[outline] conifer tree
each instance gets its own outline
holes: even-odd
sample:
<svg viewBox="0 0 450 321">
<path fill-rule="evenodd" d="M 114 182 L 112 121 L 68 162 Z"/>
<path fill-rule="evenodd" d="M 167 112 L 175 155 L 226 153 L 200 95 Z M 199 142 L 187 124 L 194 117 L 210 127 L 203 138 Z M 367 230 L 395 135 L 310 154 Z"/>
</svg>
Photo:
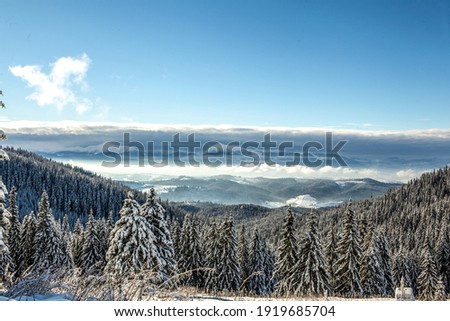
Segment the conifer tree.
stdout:
<svg viewBox="0 0 450 321">
<path fill-rule="evenodd" d="M 164 216 L 165 210 L 156 200 L 156 195 L 154 189 L 152 188 L 149 193 L 145 204 L 141 208 L 141 213 L 147 220 L 150 223 L 154 237 L 154 246 L 159 254 L 154 256 L 155 262 L 153 262 L 153 266 L 158 266 L 157 270 L 161 273 L 161 277 L 164 281 L 177 272 L 176 262 L 174 256 L 174 248 L 171 234 Z"/>
<path fill-rule="evenodd" d="M 317 214 L 313 210 L 307 219 L 307 226 L 308 230 L 306 235 L 302 238 L 298 256 L 299 258 L 292 269 L 291 274 L 288 280 L 289 288 L 292 289 L 293 293 L 298 296 L 319 296 L 323 295 L 329 291 L 328 277 L 326 269 L 326 262 L 324 257 L 323 250 L 318 234 L 317 227 Z"/>
<path fill-rule="evenodd" d="M 281 243 L 277 251 L 277 257 L 273 278 L 276 282 L 274 295 L 283 296 L 289 293 L 290 291 L 288 280 L 291 275 L 292 270 L 295 264 L 298 260 L 298 254 L 297 241 L 294 234 L 294 217 L 290 206 L 284 221 Z"/>
<path fill-rule="evenodd" d="M 274 289 L 274 281 L 272 277 L 273 275 L 275 264 L 275 258 L 274 254 L 270 249 L 266 242 L 263 242 L 264 262 L 264 268 L 266 284 L 267 293 L 273 293 Z"/>
<path fill-rule="evenodd" d="M 32 212 L 25 216 L 23 220 L 20 238 L 21 251 L 20 256 L 20 265 L 17 272 L 19 276 L 23 274 L 26 270 L 32 266 L 34 261 L 34 255 L 35 243 L 34 245 L 37 223 L 36 218 L 33 212 Z"/>
<path fill-rule="evenodd" d="M 7 235 L 8 233 L 10 223 L 9 220 L 10 215 L 9 211 L 5 208 L 5 204 L 6 196 L 8 193 L 7 189 L 2 180 L 2 178 L 0 175 L 0 212 L 1 210 L 0 226 L 3 230 L 3 241 L 5 245 L 7 247 L 8 237 Z"/>
<path fill-rule="evenodd" d="M 186 215 L 184 218 L 181 235 L 180 240 L 180 247 L 179 249 L 180 253 L 179 257 L 178 266 L 180 272 L 187 272 L 192 270 L 193 268 L 192 262 L 190 256 L 190 243 L 191 231 L 190 233 L 191 225 L 191 219 L 190 215 Z M 184 283 L 186 283 L 188 279 L 184 278 Z"/>
<path fill-rule="evenodd" d="M 241 274 L 240 278 L 242 283 L 240 289 L 245 292 L 249 290 L 249 281 L 248 277 L 249 277 L 251 272 L 250 261 L 250 257 L 246 238 L 246 234 L 244 225 L 242 225 L 239 238 L 239 243 L 238 252 L 239 262 L 241 269 Z"/>
<path fill-rule="evenodd" d="M 78 218 L 73 231 L 70 242 L 70 246 L 71 256 L 75 267 L 78 268 L 82 268 L 83 266 L 83 261 L 82 256 L 83 252 L 84 236 L 84 232 L 79 218 Z"/>
<path fill-rule="evenodd" d="M 191 272 L 188 278 L 188 283 L 193 286 L 200 288 L 204 286 L 204 271 L 200 270 L 204 267 L 204 259 L 202 251 L 200 242 L 199 229 L 199 223 L 197 219 L 193 218 L 191 223 L 188 246 L 189 244 L 189 265 Z"/>
<path fill-rule="evenodd" d="M 92 208 L 89 215 L 88 222 L 84 234 L 82 247 L 81 262 L 81 272 L 84 274 L 99 274 L 103 269 L 105 264 L 104 260 L 103 249 L 103 242 L 100 237 L 98 229 L 96 227 L 96 222 L 94 216 Z"/>
<path fill-rule="evenodd" d="M 108 245 L 109 237 L 111 230 L 109 226 L 107 221 L 103 218 L 101 219 L 95 220 L 95 227 L 99 240 L 99 262 L 103 262 L 103 268 L 106 263 L 106 253 L 108 249 Z"/>
<path fill-rule="evenodd" d="M 109 246 L 106 257 L 107 263 L 105 269 L 106 272 L 115 274 L 119 276 L 127 276 L 144 271 L 149 269 L 153 269 L 152 263 L 156 254 L 157 256 L 157 251 L 154 247 L 154 236 L 150 225 L 146 219 L 141 215 L 139 204 L 133 198 L 132 193 L 129 193 L 120 212 L 120 217 L 110 234 Z"/>
<path fill-rule="evenodd" d="M 64 214 L 63 221 L 61 227 L 63 238 L 63 239 L 69 249 L 70 243 L 70 227 L 67 214 L 68 213 Z"/>
<path fill-rule="evenodd" d="M 336 271 L 336 267 L 335 265 L 337 260 L 336 245 L 336 239 L 334 229 L 330 228 L 328 232 L 325 249 L 325 253 L 326 265 L 329 283 L 330 290 L 329 294 L 333 294 L 336 284 L 335 275 Z"/>
<path fill-rule="evenodd" d="M 20 258 L 22 250 L 22 245 L 21 247 L 20 241 L 21 229 L 22 227 L 19 220 L 19 213 L 18 208 L 16 202 L 16 188 L 13 186 L 10 193 L 10 205 L 8 211 L 10 214 L 9 223 L 8 240 L 7 242 L 9 250 L 13 265 L 16 269 L 21 265 Z"/>
<path fill-rule="evenodd" d="M 258 295 L 265 295 L 267 292 L 266 284 L 267 285 L 265 272 L 264 267 L 265 255 L 260 233 L 257 229 L 255 229 L 252 244 L 251 252 L 250 256 L 251 268 L 251 276 L 249 284 L 249 289 L 251 293 Z"/>
<path fill-rule="evenodd" d="M 354 218 L 354 213 L 351 207 L 351 202 L 349 202 L 346 210 L 343 224 L 343 228 L 337 247 L 338 259 L 336 262 L 336 292 L 343 296 L 352 297 L 360 297 L 363 292 L 360 275 L 359 273 L 361 260 L 361 251 L 360 240 L 356 222 Z"/>
<path fill-rule="evenodd" d="M 378 253 L 383 283 L 382 281 L 383 286 L 382 288 L 381 295 L 388 296 L 392 294 L 394 289 L 393 283 L 392 266 L 391 253 L 388 242 L 386 238 L 384 229 L 379 229 L 375 231 L 375 242 Z"/>
<path fill-rule="evenodd" d="M 214 221 L 209 227 L 209 231 L 206 238 L 205 251 L 205 267 L 212 269 L 205 273 L 205 287 L 208 291 L 213 292 L 218 291 L 217 274 L 218 275 L 217 271 L 219 264 L 220 257 L 219 256 L 218 247 L 219 241 L 218 236 L 217 225 Z"/>
<path fill-rule="evenodd" d="M 450 238 L 448 232 L 448 224 L 445 219 L 442 225 L 436 245 L 435 254 L 436 252 L 436 262 L 437 266 L 438 274 L 442 276 L 442 280 L 445 289 L 448 294 L 450 291 Z"/>
<path fill-rule="evenodd" d="M 234 222 L 233 218 L 229 217 L 220 225 L 219 248 L 219 258 L 220 256 L 219 264 L 217 268 L 218 274 L 218 288 L 223 291 L 235 291 L 239 290 L 240 282 L 240 269 L 238 257 L 238 245 Z"/>
<path fill-rule="evenodd" d="M 55 221 L 51 211 L 47 193 L 43 192 L 39 206 L 38 219 L 34 243 L 35 245 L 33 263 L 33 270 L 37 272 L 43 272 L 48 270 L 54 272 L 62 268 L 70 268 L 72 264 L 71 259 L 68 253 L 60 231 Z"/>
<path fill-rule="evenodd" d="M 14 265 L 12 259 L 10 255 L 9 249 L 5 241 L 7 237 L 4 237 L 6 229 L 4 228 L 6 227 L 4 215 L 5 210 L 3 205 L 4 199 L 1 198 L 5 196 L 4 195 L 2 190 L 0 190 L 0 222 L 4 223 L 0 225 L 0 284 L 2 283 L 5 277 L 8 272 L 12 272 L 14 269 Z"/>
<path fill-rule="evenodd" d="M 385 289 L 384 282 L 384 275 L 380 256 L 380 252 L 374 237 L 372 236 L 368 242 L 367 247 L 364 252 L 362 256 L 361 271 L 361 283 L 363 287 L 364 294 L 368 296 L 379 296 L 383 294 Z"/>
<path fill-rule="evenodd" d="M 419 299 L 429 301 L 434 299 L 436 295 L 438 287 L 438 277 L 436 263 L 433 256 L 430 244 L 427 241 L 422 249 L 420 265 L 420 273 L 418 277 L 418 281 Z"/>
<path fill-rule="evenodd" d="M 172 228 L 171 233 L 173 242 L 174 252 L 174 256 L 175 262 L 179 262 L 178 261 L 180 257 L 181 237 L 181 231 L 180 226 L 178 220 L 174 220 L 172 224 Z"/>
</svg>

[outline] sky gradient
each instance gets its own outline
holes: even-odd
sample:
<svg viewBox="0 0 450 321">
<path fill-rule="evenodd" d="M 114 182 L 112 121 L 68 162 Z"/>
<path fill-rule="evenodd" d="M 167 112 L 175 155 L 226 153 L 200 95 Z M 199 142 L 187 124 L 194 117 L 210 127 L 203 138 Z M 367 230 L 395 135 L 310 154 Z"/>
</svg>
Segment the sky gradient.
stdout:
<svg viewBox="0 0 450 321">
<path fill-rule="evenodd" d="M 0 84 L 8 109 L 0 115 L 10 120 L 53 121 L 69 120 L 154 123 L 159 124 L 188 124 L 352 128 L 356 129 L 391 130 L 450 128 L 450 0 L 424 1 L 136 1 L 2 1 L 0 20 Z"/>
</svg>

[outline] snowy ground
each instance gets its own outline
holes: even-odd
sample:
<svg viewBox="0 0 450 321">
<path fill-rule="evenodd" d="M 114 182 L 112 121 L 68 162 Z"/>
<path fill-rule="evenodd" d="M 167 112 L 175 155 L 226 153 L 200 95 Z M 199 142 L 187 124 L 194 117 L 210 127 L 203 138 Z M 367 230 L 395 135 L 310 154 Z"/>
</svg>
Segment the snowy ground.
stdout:
<svg viewBox="0 0 450 321">
<path fill-rule="evenodd" d="M 28 296 L 23 296 L 18 298 L 12 299 L 2 296 L 0 296 L 0 301 L 71 301 L 72 296 L 69 294 L 61 294 L 51 293 L 51 294 Z"/>
</svg>

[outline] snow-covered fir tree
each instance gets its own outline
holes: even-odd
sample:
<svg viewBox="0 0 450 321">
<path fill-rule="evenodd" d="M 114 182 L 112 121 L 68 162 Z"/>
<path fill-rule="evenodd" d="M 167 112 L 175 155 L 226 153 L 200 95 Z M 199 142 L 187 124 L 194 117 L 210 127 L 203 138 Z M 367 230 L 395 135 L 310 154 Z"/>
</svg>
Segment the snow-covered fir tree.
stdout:
<svg viewBox="0 0 450 321">
<path fill-rule="evenodd" d="M 435 249 L 437 269 L 439 275 L 441 275 L 443 284 L 445 289 L 446 293 L 450 293 L 450 247 L 449 226 L 445 218 L 440 230 L 438 239 L 436 243 Z"/>
<path fill-rule="evenodd" d="M 35 238 L 37 223 L 36 217 L 33 212 L 31 212 L 23 218 L 21 233 L 20 238 L 20 245 L 21 249 L 20 256 L 20 266 L 18 267 L 17 274 L 19 276 L 25 273 L 28 268 L 32 267 L 34 262 Z"/>
<path fill-rule="evenodd" d="M 369 222 L 364 243 L 364 251 L 362 254 L 360 276 L 361 274 L 361 282 L 365 295 L 370 297 L 373 296 L 380 296 L 384 294 L 385 288 L 385 276 L 381 261 L 380 250 L 376 238 L 373 224 Z"/>
<path fill-rule="evenodd" d="M 266 277 L 264 267 L 265 256 L 263 244 L 259 230 L 255 229 L 253 238 L 252 243 L 250 257 L 250 264 L 251 268 L 250 272 L 249 291 L 254 294 L 259 295 L 265 295 L 267 292 L 266 284 L 267 285 Z"/>
<path fill-rule="evenodd" d="M 174 252 L 174 258 L 176 262 L 180 256 L 181 238 L 181 229 L 178 220 L 173 220 L 172 223 L 171 233 L 172 237 Z"/>
<path fill-rule="evenodd" d="M 64 214 L 63 219 L 61 226 L 61 229 L 64 242 L 65 242 L 67 247 L 69 248 L 70 244 L 70 226 L 67 214 Z"/>
<path fill-rule="evenodd" d="M 1 176 L 0 179 L 0 237 L 0 284 L 2 283 L 5 277 L 8 272 L 12 272 L 14 270 L 14 266 L 12 258 L 11 258 L 9 249 L 6 242 L 7 241 L 6 234 L 6 228 L 8 225 L 5 216 L 6 209 L 4 207 L 5 196 L 6 192 L 6 188 L 1 180 Z"/>
<path fill-rule="evenodd" d="M 338 258 L 336 262 L 336 286 L 335 291 L 343 296 L 350 297 L 360 297 L 363 293 L 359 271 L 360 267 L 362 251 L 360 243 L 360 239 L 353 211 L 351 207 L 351 202 L 349 202 L 345 213 L 342 232 L 337 245 L 337 250 Z"/>
<path fill-rule="evenodd" d="M 421 251 L 420 272 L 418 277 L 418 281 L 419 299 L 429 301 L 434 300 L 437 292 L 439 276 L 438 277 L 436 263 L 433 255 L 431 247 L 427 239 Z"/>
<path fill-rule="evenodd" d="M 190 231 L 191 227 L 191 215 L 185 215 L 183 223 L 182 230 L 180 238 L 180 242 L 179 251 L 180 252 L 178 260 L 178 268 L 180 272 L 185 273 L 193 269 L 192 261 L 190 257 L 190 239 L 191 235 Z M 183 280 L 183 284 L 187 282 L 186 276 Z"/>
<path fill-rule="evenodd" d="M 307 233 L 301 240 L 298 255 L 298 259 L 293 267 L 288 280 L 289 286 L 295 296 L 322 296 L 329 291 L 328 277 L 326 267 L 326 262 L 324 257 L 322 245 L 319 238 L 317 228 L 317 214 L 313 210 L 307 219 Z"/>
<path fill-rule="evenodd" d="M 393 281 L 395 286 L 399 288 L 402 278 L 405 286 L 411 287 L 412 285 L 408 256 L 407 252 L 402 245 L 397 252 L 393 257 L 392 269 L 393 273 Z"/>
<path fill-rule="evenodd" d="M 218 288 L 217 277 L 218 276 L 217 271 L 219 264 L 219 260 L 220 260 L 218 248 L 219 240 L 218 236 L 217 225 L 215 221 L 210 225 L 208 233 L 206 237 L 204 250 L 205 252 L 205 266 L 210 269 L 205 274 L 205 289 L 210 292 L 215 292 L 219 290 Z"/>
<path fill-rule="evenodd" d="M 19 212 L 16 201 L 16 189 L 14 186 L 11 188 L 9 200 L 10 204 L 8 211 L 10 213 L 9 224 L 8 238 L 7 242 L 10 254 L 14 267 L 18 268 L 21 264 L 20 259 L 22 248 L 20 241 L 21 230 L 22 226 L 19 220 Z"/>
<path fill-rule="evenodd" d="M 246 236 L 245 226 L 242 225 L 239 237 L 239 243 L 238 252 L 239 262 L 241 270 L 241 274 L 240 278 L 242 283 L 240 287 L 241 291 L 245 292 L 249 290 L 249 277 L 251 272 L 250 259 L 249 251 Z"/>
<path fill-rule="evenodd" d="M 325 250 L 326 267 L 328 276 L 329 285 L 330 291 L 329 289 L 329 294 L 333 295 L 336 283 L 335 277 L 336 269 L 335 265 L 337 260 L 336 243 L 336 238 L 334 228 L 330 228 L 328 232 L 326 241 Z"/>
<path fill-rule="evenodd" d="M 187 282 L 191 285 L 200 288 L 204 286 L 204 271 L 201 269 L 204 268 L 204 255 L 203 255 L 200 241 L 199 228 L 199 222 L 196 218 L 192 218 L 191 225 L 189 231 L 189 264 L 190 272 L 187 278 Z"/>
<path fill-rule="evenodd" d="M 165 211 L 163 207 L 157 202 L 155 190 L 151 188 L 146 201 L 141 208 L 141 213 L 147 220 L 150 223 L 154 237 L 154 245 L 158 252 L 158 255 L 154 257 L 155 261 L 153 264 L 158 267 L 158 271 L 160 271 L 162 280 L 166 280 L 177 272 L 176 262 L 174 256 L 174 248 L 171 234 L 164 216 Z"/>
<path fill-rule="evenodd" d="M 383 278 L 383 286 L 381 294 L 383 296 L 388 296 L 392 294 L 394 289 L 393 281 L 391 253 L 389 243 L 386 237 L 386 233 L 384 229 L 378 228 L 375 232 L 375 242 L 379 257 L 380 267 L 382 272 Z"/>
<path fill-rule="evenodd" d="M 78 218 L 73 231 L 70 242 L 70 251 L 73 262 L 75 267 L 81 269 L 83 266 L 83 261 L 82 256 L 83 252 L 84 236 L 84 231 L 79 218 Z"/>
<path fill-rule="evenodd" d="M 268 245 L 267 242 L 263 242 L 264 262 L 264 268 L 266 284 L 267 293 L 273 293 L 274 289 L 275 283 L 272 277 L 273 275 L 275 264 L 275 255 Z"/>
<path fill-rule="evenodd" d="M 10 224 L 10 215 L 9 211 L 5 208 L 5 204 L 6 196 L 8 193 L 8 191 L 2 180 L 2 178 L 0 175 L 0 209 L 2 213 L 2 217 L 0 220 L 0 225 L 3 229 L 3 236 L 5 244 L 6 246 L 8 241 L 8 236 L 7 236 Z"/>
<path fill-rule="evenodd" d="M 92 209 L 89 215 L 89 219 L 84 234 L 82 248 L 81 263 L 81 272 L 84 274 L 99 274 L 103 270 L 105 263 L 104 259 L 105 259 L 103 252 L 104 252 L 104 243 L 102 239 L 96 226 L 96 223 Z"/>
<path fill-rule="evenodd" d="M 240 286 L 240 269 L 238 255 L 238 245 L 234 222 L 233 218 L 229 216 L 221 225 L 219 231 L 219 241 L 218 248 L 220 260 L 217 269 L 218 277 L 218 288 L 223 291 L 237 291 Z"/>
<path fill-rule="evenodd" d="M 277 251 L 277 258 L 273 277 L 276 283 L 274 295 L 283 296 L 288 294 L 291 290 L 289 286 L 289 277 L 291 276 L 291 272 L 295 264 L 298 260 L 298 252 L 297 241 L 294 232 L 294 218 L 292 208 L 289 206 L 287 214 L 284 220 L 281 243 Z"/>
<path fill-rule="evenodd" d="M 125 200 L 122 208 L 120 211 L 120 217 L 110 234 L 109 246 L 106 257 L 107 263 L 105 269 L 106 272 L 115 274 L 121 276 L 129 276 L 147 270 L 153 270 L 152 262 L 154 262 L 154 258 L 157 254 L 157 250 L 154 246 L 154 237 L 150 223 L 140 214 L 140 206 L 134 199 L 132 193 L 128 193 L 128 196 Z"/>
<path fill-rule="evenodd" d="M 53 272 L 57 271 L 63 268 L 69 268 L 73 265 L 64 242 L 61 231 L 58 228 L 51 211 L 47 193 L 43 192 L 41 200 L 39 204 L 38 219 L 34 243 L 35 245 L 33 263 L 33 270 L 36 272 L 52 271 Z"/>
</svg>

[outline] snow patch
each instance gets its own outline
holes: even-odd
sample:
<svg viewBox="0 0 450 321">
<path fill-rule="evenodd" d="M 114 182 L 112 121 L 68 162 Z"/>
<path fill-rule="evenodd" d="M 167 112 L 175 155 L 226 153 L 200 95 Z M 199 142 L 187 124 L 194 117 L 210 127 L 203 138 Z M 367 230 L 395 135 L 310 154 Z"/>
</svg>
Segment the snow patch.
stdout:
<svg viewBox="0 0 450 321">
<path fill-rule="evenodd" d="M 294 198 L 288 199 L 286 202 L 287 205 L 291 205 L 295 207 L 312 208 L 317 208 L 318 203 L 316 199 L 308 194 L 304 194 L 306 195 L 300 195 Z"/>
<path fill-rule="evenodd" d="M 175 190 L 178 186 L 172 185 L 154 185 L 154 186 L 147 188 L 142 189 L 141 191 L 145 193 L 149 193 L 151 188 L 155 188 L 154 189 L 157 195 L 160 195 L 168 193 Z"/>
</svg>

